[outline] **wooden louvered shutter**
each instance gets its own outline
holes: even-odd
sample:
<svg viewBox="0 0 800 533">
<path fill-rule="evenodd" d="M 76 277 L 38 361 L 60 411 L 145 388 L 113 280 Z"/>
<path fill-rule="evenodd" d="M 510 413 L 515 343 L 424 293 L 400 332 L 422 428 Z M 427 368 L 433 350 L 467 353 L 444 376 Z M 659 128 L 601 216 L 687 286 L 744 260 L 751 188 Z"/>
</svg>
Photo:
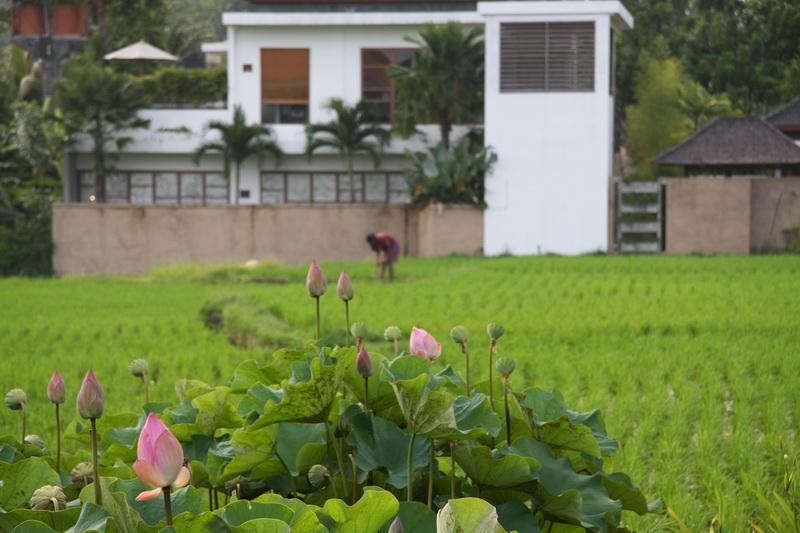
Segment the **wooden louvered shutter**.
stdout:
<svg viewBox="0 0 800 533">
<path fill-rule="evenodd" d="M 500 92 L 575 91 L 594 91 L 594 22 L 559 23 L 501 23 L 500 56 Z"/>
</svg>

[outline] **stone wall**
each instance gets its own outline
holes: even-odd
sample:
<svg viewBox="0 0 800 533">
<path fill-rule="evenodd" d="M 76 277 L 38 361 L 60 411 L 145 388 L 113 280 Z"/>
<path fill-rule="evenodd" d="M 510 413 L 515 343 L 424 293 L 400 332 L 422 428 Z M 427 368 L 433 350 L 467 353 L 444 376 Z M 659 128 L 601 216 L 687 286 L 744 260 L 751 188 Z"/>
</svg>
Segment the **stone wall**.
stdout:
<svg viewBox="0 0 800 533">
<path fill-rule="evenodd" d="M 53 209 L 54 267 L 58 275 L 83 274 L 140 274 L 154 267 L 180 263 L 215 264 L 244 262 L 251 259 L 280 261 L 289 264 L 303 264 L 311 261 L 360 260 L 373 255 L 365 240 L 367 233 L 385 231 L 395 234 L 401 241 L 403 255 L 432 257 L 454 253 L 475 254 L 480 252 L 483 242 L 483 212 L 474 209 L 461 207 L 434 208 L 418 213 L 401 206 L 356 204 L 252 206 L 122 205 L 104 204 L 56 204 Z"/>
</svg>

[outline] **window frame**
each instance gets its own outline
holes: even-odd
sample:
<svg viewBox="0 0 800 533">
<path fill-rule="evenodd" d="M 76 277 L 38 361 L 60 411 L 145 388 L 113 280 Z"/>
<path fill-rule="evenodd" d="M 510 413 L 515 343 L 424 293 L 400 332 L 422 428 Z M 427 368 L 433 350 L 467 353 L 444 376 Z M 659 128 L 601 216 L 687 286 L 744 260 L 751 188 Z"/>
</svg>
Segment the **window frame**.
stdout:
<svg viewBox="0 0 800 533">
<path fill-rule="evenodd" d="M 310 48 L 260 47 L 260 88 L 261 122 L 268 124 L 305 124 L 309 122 L 310 110 L 310 65 L 311 53 Z M 276 81 L 281 77 L 265 77 L 269 71 L 267 67 L 270 60 L 279 63 L 289 63 L 293 65 L 300 64 L 295 60 L 290 58 L 289 60 L 284 59 L 268 58 L 269 54 L 274 53 L 278 55 L 283 52 L 287 55 L 300 53 L 305 55 L 305 97 L 295 98 L 265 95 L 269 81 Z M 299 110 L 302 116 L 300 120 L 281 120 L 284 114 L 289 115 L 296 111 L 301 107 L 305 108 Z M 274 110 L 274 119 L 268 120 L 268 115 Z"/>
<path fill-rule="evenodd" d="M 371 47 L 369 48 L 360 48 L 361 93 L 361 98 L 366 101 L 376 105 L 381 104 L 389 104 L 389 120 L 387 121 L 380 119 L 373 122 L 377 124 L 395 124 L 396 109 L 398 100 L 397 96 L 397 84 L 396 80 L 387 77 L 389 83 L 389 87 L 372 88 L 365 88 L 366 70 L 371 69 L 376 69 L 383 67 L 384 72 L 390 66 L 397 65 L 396 56 L 398 52 L 411 52 L 411 61 L 419 48 L 412 47 L 404 48 L 399 47 L 395 48 L 385 48 Z M 389 60 L 388 64 L 370 63 L 365 62 L 365 56 L 370 52 L 389 53 Z M 386 99 L 371 99 L 366 97 L 366 92 L 388 92 L 390 98 Z"/>
</svg>

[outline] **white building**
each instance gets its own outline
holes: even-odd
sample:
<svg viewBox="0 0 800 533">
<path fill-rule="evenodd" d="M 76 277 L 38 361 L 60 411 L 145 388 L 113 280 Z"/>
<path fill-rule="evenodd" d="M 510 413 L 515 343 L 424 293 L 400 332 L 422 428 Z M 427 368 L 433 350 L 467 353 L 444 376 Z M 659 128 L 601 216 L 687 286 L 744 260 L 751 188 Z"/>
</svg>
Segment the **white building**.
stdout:
<svg viewBox="0 0 800 533">
<path fill-rule="evenodd" d="M 484 250 L 487 255 L 553 253 L 574 254 L 608 249 L 608 186 L 612 165 L 614 33 L 632 27 L 632 17 L 618 1 L 506 1 L 450 4 L 464 10 L 447 10 L 448 2 L 429 4 L 416 2 L 382 3 L 373 11 L 366 2 L 354 11 L 265 11 L 223 14 L 223 22 L 228 28 L 227 46 L 213 45 L 214 53 L 226 49 L 230 89 L 225 109 L 150 109 L 141 114 L 152 121 L 150 130 L 133 132 L 134 142 L 119 156 L 119 175 L 111 178 L 106 187 L 107 203 L 236 204 L 235 191 L 223 178 L 219 156 L 207 156 L 195 167 L 190 155 L 200 143 L 214 135 L 202 127 L 211 119 L 230 122 L 234 106 L 242 105 L 249 123 L 261 121 L 271 125 L 287 157 L 279 169 L 269 160 L 260 169 L 254 158 L 243 165 L 239 204 L 252 205 L 291 203 L 364 202 L 404 203 L 405 187 L 402 175 L 406 149 L 420 149 L 438 142 L 438 126 L 422 126 L 425 136 L 393 141 L 377 171 L 366 156 L 356 161 L 356 179 L 350 184 L 336 153 L 315 155 L 310 162 L 305 156 L 304 123 L 330 120 L 322 106 L 333 96 L 352 104 L 364 97 L 378 101 L 388 123 L 391 119 L 393 101 L 392 82 L 382 72 L 389 63 L 408 61 L 414 48 L 403 38 L 430 23 L 460 22 L 467 26 L 484 26 L 486 43 L 485 140 L 499 156 L 494 172 L 486 181 L 488 209 L 484 217 Z M 94 191 L 91 156 L 79 150 L 67 160 L 66 202 L 90 202 Z M 467 130 L 456 128 L 455 136 Z"/>
</svg>

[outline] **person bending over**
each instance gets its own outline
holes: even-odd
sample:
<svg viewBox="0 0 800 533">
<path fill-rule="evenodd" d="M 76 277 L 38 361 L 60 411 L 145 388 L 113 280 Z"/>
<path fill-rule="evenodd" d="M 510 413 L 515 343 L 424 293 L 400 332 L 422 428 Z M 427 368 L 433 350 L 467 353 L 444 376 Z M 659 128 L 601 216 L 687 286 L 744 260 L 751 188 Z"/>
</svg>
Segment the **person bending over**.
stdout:
<svg viewBox="0 0 800 533">
<path fill-rule="evenodd" d="M 376 252 L 376 261 L 378 266 L 380 266 L 380 279 L 384 278 L 386 268 L 388 265 L 389 279 L 392 282 L 394 278 L 393 265 L 398 261 L 400 250 L 399 241 L 390 233 L 381 232 L 367 235 L 366 239 L 372 250 Z"/>
</svg>

